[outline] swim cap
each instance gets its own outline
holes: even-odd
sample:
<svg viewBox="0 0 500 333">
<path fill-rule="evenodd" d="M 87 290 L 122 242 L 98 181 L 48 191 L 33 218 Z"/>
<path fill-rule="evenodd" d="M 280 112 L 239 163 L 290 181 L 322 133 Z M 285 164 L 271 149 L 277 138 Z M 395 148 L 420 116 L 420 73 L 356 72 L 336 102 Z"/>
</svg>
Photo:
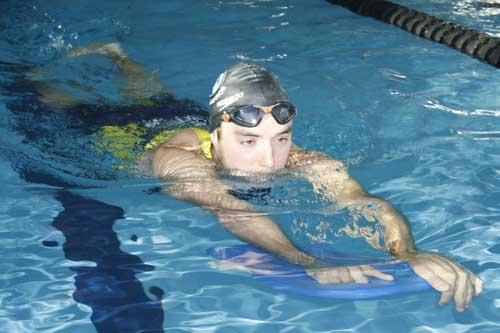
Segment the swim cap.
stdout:
<svg viewBox="0 0 500 333">
<path fill-rule="evenodd" d="M 253 64 L 244 63 L 240 63 L 227 69 L 224 73 L 220 74 L 212 89 L 212 93 L 209 98 L 210 112 L 209 120 L 210 132 L 219 127 L 221 120 L 220 114 L 229 107 L 248 105 L 261 106 L 269 106 L 281 101 L 288 101 L 288 96 L 281 86 L 277 78 L 272 72 L 261 66 Z"/>
</svg>

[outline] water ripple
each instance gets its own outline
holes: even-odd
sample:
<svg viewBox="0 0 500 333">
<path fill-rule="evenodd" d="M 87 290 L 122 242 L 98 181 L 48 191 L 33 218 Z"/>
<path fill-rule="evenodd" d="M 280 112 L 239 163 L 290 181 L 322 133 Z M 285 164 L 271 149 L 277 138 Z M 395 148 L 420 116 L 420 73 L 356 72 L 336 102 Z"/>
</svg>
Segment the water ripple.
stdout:
<svg viewBox="0 0 500 333">
<path fill-rule="evenodd" d="M 500 117 L 500 110 L 496 110 L 478 109 L 472 110 L 458 109 L 450 107 L 443 105 L 438 102 L 429 100 L 423 106 L 429 109 L 433 109 L 451 113 L 456 115 L 465 116 L 487 116 Z"/>
</svg>

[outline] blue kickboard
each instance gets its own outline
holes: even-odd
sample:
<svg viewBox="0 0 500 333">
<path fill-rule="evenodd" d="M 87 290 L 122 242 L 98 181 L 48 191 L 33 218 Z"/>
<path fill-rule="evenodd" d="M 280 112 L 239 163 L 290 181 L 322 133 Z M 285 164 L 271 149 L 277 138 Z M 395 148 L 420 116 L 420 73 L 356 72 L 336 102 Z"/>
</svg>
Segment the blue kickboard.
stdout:
<svg viewBox="0 0 500 333">
<path fill-rule="evenodd" d="M 313 248 L 309 253 L 318 257 L 324 262 L 336 266 L 341 266 L 367 264 L 371 265 L 377 269 L 394 277 L 394 281 L 386 281 L 370 277 L 367 284 L 350 283 L 336 284 L 320 284 L 306 273 L 302 266 L 290 263 L 252 245 L 237 245 L 233 246 L 212 248 L 208 251 L 211 256 L 224 262 L 228 268 L 232 266 L 251 272 L 253 276 L 267 285 L 275 289 L 294 294 L 327 298 L 353 300 L 378 298 L 432 290 L 432 286 L 415 274 L 407 263 L 388 259 L 376 259 L 364 257 L 351 257 Z"/>
</svg>

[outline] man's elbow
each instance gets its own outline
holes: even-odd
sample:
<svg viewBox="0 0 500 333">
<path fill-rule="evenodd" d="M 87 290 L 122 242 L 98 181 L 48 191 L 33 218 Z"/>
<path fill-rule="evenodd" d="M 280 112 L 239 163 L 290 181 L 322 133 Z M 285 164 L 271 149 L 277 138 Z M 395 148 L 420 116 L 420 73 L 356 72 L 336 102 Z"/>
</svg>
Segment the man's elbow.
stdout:
<svg viewBox="0 0 500 333">
<path fill-rule="evenodd" d="M 393 211 L 393 208 L 391 204 L 387 201 L 383 199 L 377 197 L 371 196 L 367 196 L 369 197 L 365 197 L 365 202 L 368 207 L 372 207 L 380 211 L 380 213 L 385 214 Z"/>
</svg>

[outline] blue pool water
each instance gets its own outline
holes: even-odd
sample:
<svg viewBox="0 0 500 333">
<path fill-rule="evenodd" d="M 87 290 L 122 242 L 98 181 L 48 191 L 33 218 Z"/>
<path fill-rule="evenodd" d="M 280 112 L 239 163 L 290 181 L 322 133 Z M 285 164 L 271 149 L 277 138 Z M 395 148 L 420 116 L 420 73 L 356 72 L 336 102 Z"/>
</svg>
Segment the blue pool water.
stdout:
<svg viewBox="0 0 500 333">
<path fill-rule="evenodd" d="M 500 108 L 498 70 L 446 47 L 413 36 L 397 28 L 352 13 L 323 1 L 220 0 L 124 1 L 30 1 L 4 1 L 0 3 L 0 143 L 1 202 L 0 207 L 0 331 L 5 332 L 494 332 L 500 331 L 500 179 Z M 119 73 L 108 60 L 98 57 L 69 58 L 65 55 L 71 48 L 97 42 L 120 42 L 129 55 L 152 71 L 159 70 L 160 79 L 178 96 L 205 105 L 214 80 L 223 69 L 239 61 L 253 61 L 273 69 L 301 111 L 295 123 L 294 141 L 303 148 L 324 151 L 348 163 L 351 172 L 370 192 L 387 199 L 409 218 L 418 247 L 452 256 L 482 278 L 487 288 L 464 313 L 457 313 L 452 305 L 438 307 L 439 294 L 431 292 L 377 300 L 339 301 L 291 295 L 268 288 L 245 273 L 221 270 L 207 252 L 211 248 L 241 243 L 220 227 L 211 213 L 157 192 L 162 183 L 153 178 L 132 176 L 118 168 L 110 156 L 95 151 L 95 129 L 82 119 L 38 105 L 19 81 L 19 73 L 37 67 L 62 90 L 75 93 L 73 81 L 94 89 L 81 96 L 95 101 L 98 94 L 113 104 L 119 103 Z M 319 242 L 346 252 L 362 252 L 385 256 L 368 248 L 363 241 L 339 235 L 338 229 L 350 220 L 344 215 L 325 213 L 328 205 L 314 196 L 306 183 L 284 179 L 277 199 L 266 206 L 296 243 L 306 248 Z M 490 1 L 400 1 L 402 4 L 500 37 L 500 8 Z M 326 221 L 330 228 L 317 228 Z"/>
</svg>

